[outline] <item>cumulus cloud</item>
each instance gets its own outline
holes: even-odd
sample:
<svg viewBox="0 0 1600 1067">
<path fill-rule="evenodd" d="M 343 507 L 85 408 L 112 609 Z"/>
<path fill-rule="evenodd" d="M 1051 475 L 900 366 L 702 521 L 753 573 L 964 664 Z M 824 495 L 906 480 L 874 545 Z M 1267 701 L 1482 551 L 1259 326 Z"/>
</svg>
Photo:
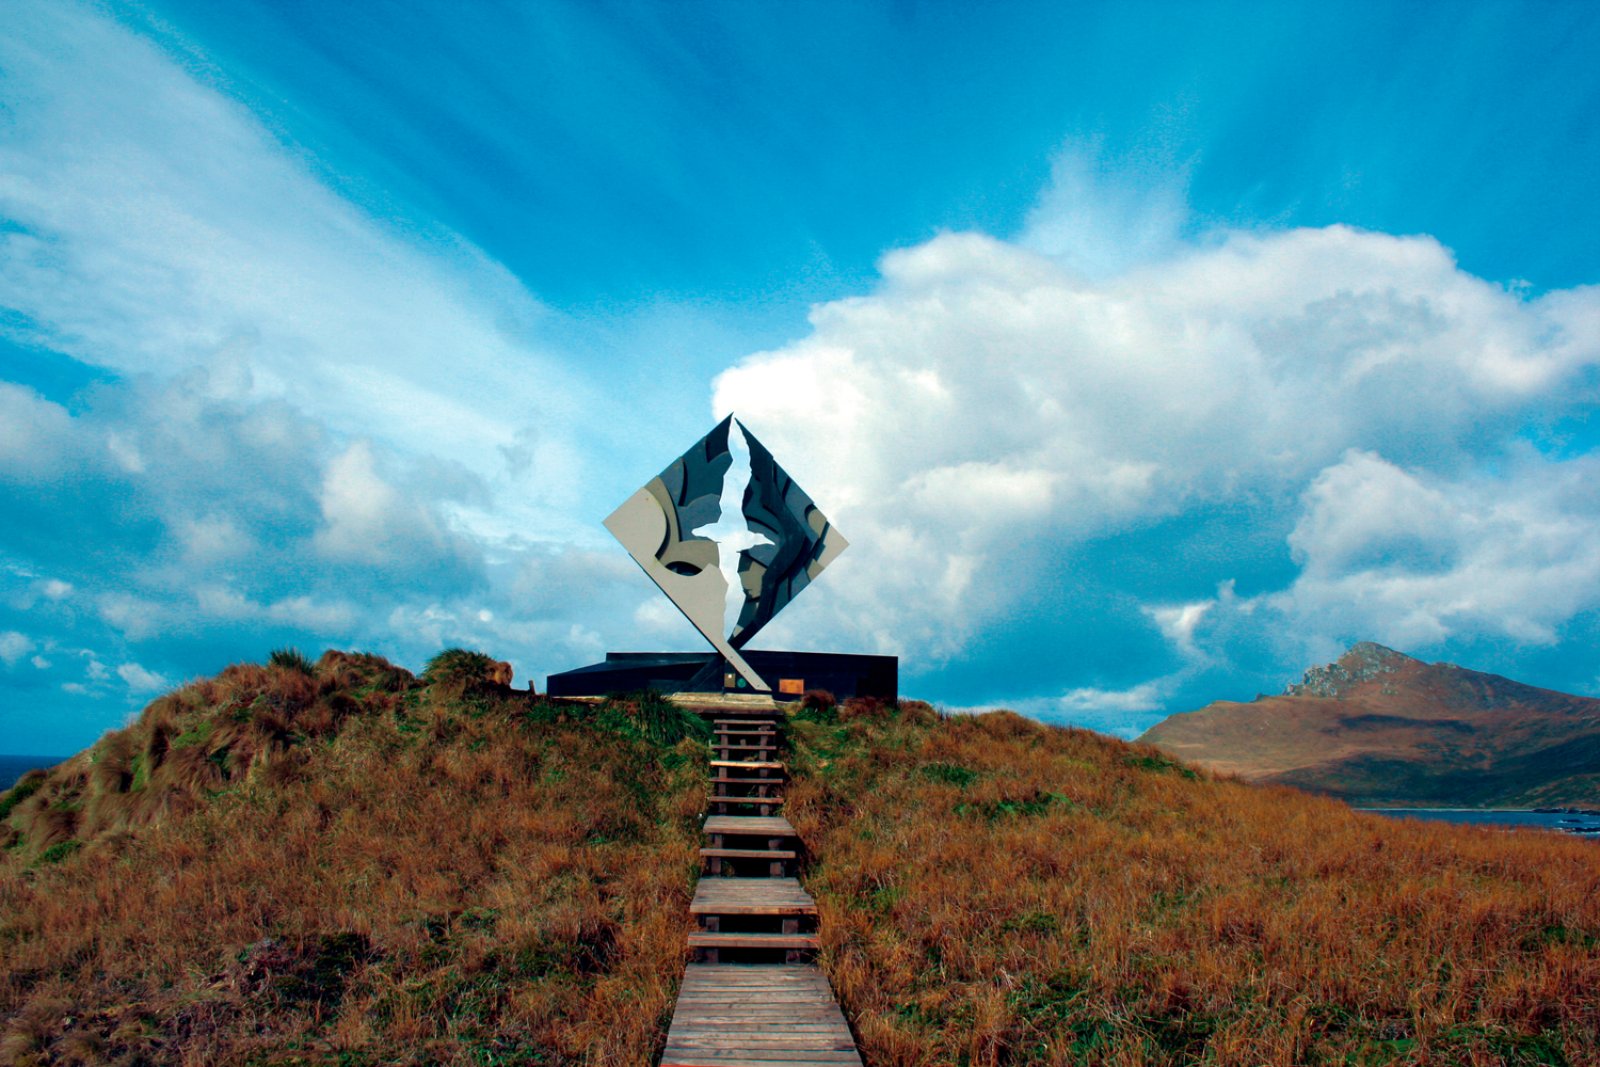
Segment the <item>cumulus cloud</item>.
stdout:
<svg viewBox="0 0 1600 1067">
<path fill-rule="evenodd" d="M 1562 625 L 1579 614 L 1600 609 L 1600 500 L 1592 491 L 1600 475 L 1600 459 L 1589 457 L 1559 462 L 1523 454 L 1500 476 L 1482 474 L 1454 482 L 1426 472 L 1405 470 L 1369 452 L 1353 451 L 1314 478 L 1304 496 L 1303 511 L 1288 540 L 1302 569 L 1289 590 L 1265 598 L 1268 606 L 1295 620 L 1319 619 L 1334 632 L 1362 632 L 1399 647 L 1435 646 L 1457 635 L 1495 635 L 1530 644 L 1553 644 Z"/>
<path fill-rule="evenodd" d="M 1593 403 L 1600 352 L 1600 290 L 1580 289 L 1530 297 L 1465 273 L 1437 241 L 1334 228 L 1220 235 L 1097 279 L 1034 250 L 979 234 L 949 234 L 885 256 L 875 292 L 815 308 L 809 337 L 745 360 L 715 381 L 715 411 L 734 411 L 781 456 L 853 543 L 828 577 L 832 609 L 811 616 L 838 641 L 901 651 L 914 671 L 980 653 L 1006 677 L 1019 660 L 979 639 L 986 628 L 1023 611 L 1031 627 L 1062 634 L 1057 650 L 1067 710 L 1120 701 L 1123 711 L 1156 699 L 1142 683 L 1204 656 L 1212 634 L 1249 612 L 1276 611 L 1275 624 L 1319 635 L 1389 636 L 1405 644 L 1487 629 L 1534 642 L 1600 599 L 1590 504 L 1581 489 L 1590 462 L 1533 455 L 1512 463 L 1531 427 L 1549 426 Z M 1169 662 L 1116 663 L 1095 652 L 1115 631 L 1143 629 L 1165 638 Z M 1211 590 L 1247 574 L 1254 585 L 1219 609 Z M 1076 630 L 1070 617 L 1082 606 L 1100 624 Z"/>
</svg>

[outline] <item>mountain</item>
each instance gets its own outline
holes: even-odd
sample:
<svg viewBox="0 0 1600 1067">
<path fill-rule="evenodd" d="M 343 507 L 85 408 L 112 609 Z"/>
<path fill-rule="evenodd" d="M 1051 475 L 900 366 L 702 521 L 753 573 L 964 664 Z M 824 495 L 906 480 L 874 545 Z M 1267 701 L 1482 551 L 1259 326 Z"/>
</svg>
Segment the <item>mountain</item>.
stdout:
<svg viewBox="0 0 1600 1067">
<path fill-rule="evenodd" d="M 1312 669 L 1278 696 L 1262 696 L 1249 703 L 1219 701 L 1197 711 L 1169 716 L 1139 739 L 1206 768 L 1256 781 L 1281 783 L 1367 805 L 1520 807 L 1539 806 L 1600 806 L 1600 700 L 1543 689 L 1447 663 L 1428 664 L 1372 642 L 1362 642 L 1334 663 Z"/>
</svg>

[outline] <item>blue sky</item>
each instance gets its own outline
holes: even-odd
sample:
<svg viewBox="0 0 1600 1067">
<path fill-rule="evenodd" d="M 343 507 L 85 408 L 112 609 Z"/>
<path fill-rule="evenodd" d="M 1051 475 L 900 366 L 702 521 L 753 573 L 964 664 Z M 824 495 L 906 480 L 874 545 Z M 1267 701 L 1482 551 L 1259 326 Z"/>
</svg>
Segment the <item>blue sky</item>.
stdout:
<svg viewBox="0 0 1600 1067">
<path fill-rule="evenodd" d="M 1140 5 L 384 4 L 15 1 L 0 10 L 0 751 L 69 752 L 168 686 L 284 645 L 373 649 L 413 667 L 448 644 L 477 645 L 538 680 L 616 649 L 696 647 L 696 637 L 602 531 L 600 518 L 722 415 L 734 409 L 835 520 L 853 548 L 762 637 L 764 645 L 899 653 L 906 691 L 952 707 L 997 705 L 1131 735 L 1169 712 L 1273 690 L 1357 639 L 1594 694 L 1600 565 L 1594 410 L 1600 367 L 1598 15 L 1580 3 Z"/>
</svg>

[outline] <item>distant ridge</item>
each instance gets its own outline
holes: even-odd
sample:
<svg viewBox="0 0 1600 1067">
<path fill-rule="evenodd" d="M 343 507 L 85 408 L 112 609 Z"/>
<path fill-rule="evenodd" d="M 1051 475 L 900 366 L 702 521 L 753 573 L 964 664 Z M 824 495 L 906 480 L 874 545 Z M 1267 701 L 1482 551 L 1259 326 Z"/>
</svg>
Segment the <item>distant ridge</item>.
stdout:
<svg viewBox="0 0 1600 1067">
<path fill-rule="evenodd" d="M 1279 696 L 1262 696 L 1249 703 L 1217 701 L 1197 711 L 1172 715 L 1140 738 L 1179 757 L 1252 780 L 1276 782 L 1337 796 L 1355 803 L 1430 806 L 1594 806 L 1600 803 L 1600 700 L 1557 692 L 1447 663 L 1428 664 L 1376 643 L 1361 641 L 1333 663 L 1312 668 Z"/>
</svg>

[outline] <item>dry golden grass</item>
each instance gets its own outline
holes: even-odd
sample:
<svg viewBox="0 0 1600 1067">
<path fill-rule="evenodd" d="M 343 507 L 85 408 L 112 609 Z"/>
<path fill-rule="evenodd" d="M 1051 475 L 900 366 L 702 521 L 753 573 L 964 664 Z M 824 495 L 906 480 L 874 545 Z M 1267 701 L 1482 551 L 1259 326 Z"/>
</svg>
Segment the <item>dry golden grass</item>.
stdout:
<svg viewBox="0 0 1600 1067">
<path fill-rule="evenodd" d="M 330 653 L 311 670 L 241 665 L 154 702 L 137 723 L 59 768 L 6 815 L 0 875 L 0 1063 L 646 1064 L 660 1046 L 683 960 L 705 778 L 705 745 L 692 739 L 670 746 L 635 705 L 588 711 L 542 704 L 490 685 L 435 691 L 381 660 Z"/>
<path fill-rule="evenodd" d="M 866 704 L 847 705 L 836 724 L 807 712 L 792 722 L 794 780 L 786 810 L 813 851 L 807 881 L 822 910 L 823 961 L 873 1067 L 924 1064 L 1597 1064 L 1600 1056 L 1600 846 L 1579 839 L 1380 819 L 1292 790 L 1213 779 L 1141 747 L 1078 731 L 1040 726 L 1008 712 L 940 719 L 925 705 L 907 703 L 897 714 Z"/>
</svg>

